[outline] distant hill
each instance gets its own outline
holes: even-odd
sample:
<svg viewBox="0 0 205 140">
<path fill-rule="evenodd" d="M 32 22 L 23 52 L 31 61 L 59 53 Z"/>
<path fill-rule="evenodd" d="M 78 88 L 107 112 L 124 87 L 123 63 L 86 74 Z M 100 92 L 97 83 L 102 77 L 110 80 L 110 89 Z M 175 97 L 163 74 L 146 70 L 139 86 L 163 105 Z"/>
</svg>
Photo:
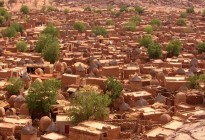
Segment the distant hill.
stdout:
<svg viewBox="0 0 205 140">
<path fill-rule="evenodd" d="M 198 7 L 204 7 L 205 5 L 205 1 L 203 0 L 61 0 L 62 1 L 74 3 L 76 4 L 77 3 L 80 5 L 90 5 L 99 6 L 114 5 L 118 5 L 118 6 L 122 4 L 135 5 L 145 6 L 154 5 L 162 6 L 177 7 L 182 8 L 191 6 Z M 60 1 L 59 0 L 55 0 L 58 1 Z"/>
<path fill-rule="evenodd" d="M 188 7 L 193 6 L 200 9 L 205 8 L 205 0 L 45 0 L 45 4 L 48 5 L 58 6 L 56 7 L 59 9 L 61 9 L 68 8 L 77 10 L 82 9 L 88 6 L 92 6 L 98 8 L 107 8 L 109 4 L 115 7 L 119 7 L 121 5 L 126 4 L 132 6 L 137 5 L 145 7 L 151 7 L 155 9 L 157 8 L 154 6 L 166 6 L 170 8 L 184 8 Z M 36 0 L 29 0 L 19 1 L 11 7 L 7 4 L 6 0 L 5 1 L 5 7 L 9 8 L 12 11 L 19 11 L 20 8 L 22 4 L 28 5 L 30 8 L 31 9 L 41 9 L 44 3 L 44 0 L 37 0 L 36 7 L 35 4 Z"/>
</svg>

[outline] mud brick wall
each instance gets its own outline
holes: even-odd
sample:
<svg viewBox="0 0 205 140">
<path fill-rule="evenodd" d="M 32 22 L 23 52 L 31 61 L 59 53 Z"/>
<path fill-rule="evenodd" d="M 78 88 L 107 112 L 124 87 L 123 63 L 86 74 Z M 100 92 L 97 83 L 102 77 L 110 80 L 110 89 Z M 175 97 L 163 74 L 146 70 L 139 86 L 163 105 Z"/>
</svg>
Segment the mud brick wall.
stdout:
<svg viewBox="0 0 205 140">
<path fill-rule="evenodd" d="M 99 134 L 99 135 L 87 132 L 83 132 L 83 131 L 72 128 L 70 128 L 69 137 L 70 140 L 101 140 L 101 134 Z"/>
<path fill-rule="evenodd" d="M 69 85 L 73 84 L 77 84 L 77 86 L 80 82 L 80 77 L 81 76 L 77 75 L 63 74 L 62 77 L 61 81 L 62 79 L 62 87 L 67 87 Z"/>
<path fill-rule="evenodd" d="M 106 77 L 113 76 L 117 78 L 119 77 L 119 67 L 117 66 L 114 66 L 110 67 L 103 67 L 102 70 L 102 76 L 108 76 Z"/>
<path fill-rule="evenodd" d="M 95 85 L 99 87 L 104 90 L 105 90 L 105 84 L 104 83 L 105 79 L 99 78 L 87 78 L 86 80 L 86 84 L 89 85 Z"/>
</svg>

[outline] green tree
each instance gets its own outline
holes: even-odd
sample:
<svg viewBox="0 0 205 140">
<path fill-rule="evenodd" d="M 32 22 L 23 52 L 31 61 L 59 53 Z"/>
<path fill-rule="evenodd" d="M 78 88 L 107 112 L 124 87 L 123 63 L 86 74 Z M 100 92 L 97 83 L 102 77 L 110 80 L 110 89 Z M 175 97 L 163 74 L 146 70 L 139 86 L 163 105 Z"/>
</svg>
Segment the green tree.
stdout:
<svg viewBox="0 0 205 140">
<path fill-rule="evenodd" d="M 144 31 L 148 34 L 153 34 L 153 27 L 151 25 L 147 25 L 144 27 Z"/>
<path fill-rule="evenodd" d="M 57 28 L 52 24 L 48 24 L 45 29 L 41 32 L 41 34 L 53 36 L 51 37 L 58 37 L 59 35 L 59 29 Z"/>
<path fill-rule="evenodd" d="M 18 41 L 16 45 L 17 50 L 20 52 L 26 52 L 27 50 L 27 43 L 24 41 Z"/>
<path fill-rule="evenodd" d="M 197 82 L 199 83 L 197 84 L 201 83 L 205 83 L 205 73 L 201 74 L 198 76 L 197 74 L 198 80 Z"/>
<path fill-rule="evenodd" d="M 137 24 L 141 22 L 141 17 L 139 16 L 134 16 L 130 18 L 129 21 L 132 22 L 136 23 Z"/>
<path fill-rule="evenodd" d="M 197 45 L 198 51 L 200 53 L 201 53 L 205 52 L 205 42 L 202 42 Z"/>
<path fill-rule="evenodd" d="M 0 3 L 0 7 L 4 7 L 4 0 L 1 0 Z"/>
<path fill-rule="evenodd" d="M 44 14 L 45 13 L 47 9 L 45 5 L 44 4 L 41 8 L 41 10 Z"/>
<path fill-rule="evenodd" d="M 136 31 L 136 23 L 134 22 L 129 22 L 127 23 L 126 23 L 122 26 L 124 26 L 123 29 L 127 31 L 132 31 L 132 32 Z"/>
<path fill-rule="evenodd" d="M 105 85 L 108 93 L 107 93 L 110 97 L 112 101 L 113 101 L 122 95 L 122 92 L 123 88 L 121 83 L 114 78 L 113 77 L 109 77 L 105 82 Z"/>
<path fill-rule="evenodd" d="M 2 16 L 0 16 L 0 25 L 1 25 L 6 21 L 4 17 Z"/>
<path fill-rule="evenodd" d="M 43 57 L 45 60 L 51 62 L 49 63 L 54 63 L 59 59 L 59 55 L 60 51 L 59 45 L 52 44 L 52 46 L 50 43 L 50 46 L 45 48 L 42 52 L 43 56 Z"/>
<path fill-rule="evenodd" d="M 108 95 L 104 94 L 100 94 L 95 92 L 96 91 L 83 91 L 85 92 L 80 92 L 76 94 L 76 96 L 72 101 L 71 103 L 72 107 L 68 110 L 69 116 L 70 117 L 72 122 L 75 124 L 79 123 L 83 121 L 92 119 L 93 120 L 102 120 L 106 118 L 109 114 L 109 110 L 108 107 L 111 101 Z"/>
<path fill-rule="evenodd" d="M 124 4 L 120 6 L 120 12 L 128 12 L 128 6 Z"/>
<path fill-rule="evenodd" d="M 59 44 L 58 43 L 58 39 L 56 38 L 51 37 L 53 36 L 47 35 L 42 34 L 42 36 L 41 34 L 37 42 L 36 43 L 35 51 L 38 53 L 40 53 L 46 48 L 49 46 L 54 44 L 55 45 Z"/>
<path fill-rule="evenodd" d="M 26 5 L 22 5 L 20 9 L 20 13 L 21 11 L 24 15 L 28 15 L 30 10 L 29 11 L 29 7 Z"/>
<path fill-rule="evenodd" d="M 150 59 L 159 59 L 160 58 L 162 54 L 162 50 L 160 44 L 159 44 L 155 42 L 154 42 L 150 44 L 149 43 L 148 50 L 148 54 Z"/>
<path fill-rule="evenodd" d="M 57 38 L 55 37 L 49 36 L 51 35 L 46 35 L 42 34 L 39 38 L 37 42 L 36 43 L 35 51 L 39 53 L 40 53 L 46 48 L 50 46 L 52 47 L 53 46 L 59 46 L 59 43 Z"/>
<path fill-rule="evenodd" d="M 19 77 L 18 79 L 15 77 L 10 77 L 12 78 L 9 78 L 7 86 L 6 84 L 6 89 L 10 95 L 18 95 L 20 93 L 20 89 L 22 89 L 24 85 L 23 86 L 23 82 Z"/>
<path fill-rule="evenodd" d="M 107 30 L 103 27 L 99 26 L 95 26 L 92 30 L 93 33 L 98 36 L 99 35 L 105 36 L 109 34 L 108 33 Z"/>
<path fill-rule="evenodd" d="M 85 24 L 81 22 L 76 22 L 73 24 L 73 28 L 76 30 L 77 30 L 82 33 L 83 32 L 86 30 Z"/>
<path fill-rule="evenodd" d="M 85 6 L 84 11 L 92 11 L 91 7 L 86 7 Z"/>
<path fill-rule="evenodd" d="M 195 12 L 194 7 L 188 7 L 186 10 L 187 13 L 194 13 Z"/>
<path fill-rule="evenodd" d="M 178 26 L 186 26 L 186 22 L 185 19 L 181 18 L 177 20 L 176 23 Z"/>
<path fill-rule="evenodd" d="M 107 21 L 106 19 L 106 25 L 114 25 L 114 21 L 112 19 L 108 19 Z"/>
<path fill-rule="evenodd" d="M 16 31 L 19 32 L 23 33 L 23 29 L 24 31 L 23 26 L 24 25 L 22 25 L 15 21 L 15 23 L 14 21 L 11 25 L 11 27 L 15 28 Z"/>
<path fill-rule="evenodd" d="M 8 12 L 5 8 L 1 7 L 0 8 L 0 14 L 1 16 L 5 16 Z"/>
<path fill-rule="evenodd" d="M 187 13 L 185 12 L 181 12 L 180 15 L 181 18 L 187 18 Z"/>
<path fill-rule="evenodd" d="M 205 17 L 205 8 L 202 12 L 202 16 Z"/>
<path fill-rule="evenodd" d="M 139 6 L 135 6 L 135 11 L 139 14 L 145 13 L 144 12 L 144 8 L 143 8 Z"/>
<path fill-rule="evenodd" d="M 142 36 L 144 37 L 139 40 L 140 45 L 145 47 L 148 48 L 148 46 L 154 42 L 151 35 L 144 35 L 146 36 Z"/>
<path fill-rule="evenodd" d="M 46 80 L 41 83 L 39 82 L 34 82 L 30 87 L 28 92 L 28 96 L 26 96 L 26 101 L 28 105 L 29 110 L 31 115 L 35 115 L 40 114 L 40 117 L 46 115 L 50 112 L 51 106 L 55 104 L 57 99 L 58 90 L 60 89 L 60 85 L 61 85 L 60 81 L 55 79 L 49 79 L 51 80 Z"/>
<path fill-rule="evenodd" d="M 69 12 L 69 9 L 65 8 L 67 9 L 63 9 L 65 10 L 63 11 L 66 16 Z"/>
<path fill-rule="evenodd" d="M 199 76 L 195 75 L 188 78 L 188 87 L 192 89 L 197 89 L 199 86 Z"/>
<path fill-rule="evenodd" d="M 117 16 L 118 18 L 121 14 L 121 12 L 119 11 L 111 11 L 111 15 L 116 18 Z"/>
<path fill-rule="evenodd" d="M 52 24 L 48 24 L 46 28 L 42 31 L 40 36 L 37 42 L 36 43 L 35 51 L 39 53 L 42 53 L 43 57 L 45 60 L 51 62 L 49 63 L 54 63 L 59 59 L 59 55 L 60 49 L 58 38 L 57 38 L 59 34 L 59 32 L 58 28 L 54 27 Z"/>
<path fill-rule="evenodd" d="M 182 47 L 182 43 L 178 40 L 174 39 L 175 40 L 171 40 L 168 45 L 166 49 L 168 53 L 168 56 L 172 57 L 173 56 L 178 56 L 180 53 Z"/>
<path fill-rule="evenodd" d="M 5 9 L 6 8 L 0 7 L 0 16 L 4 17 L 5 20 L 9 20 L 11 18 L 11 14 Z"/>
<path fill-rule="evenodd" d="M 155 18 L 153 18 L 150 23 L 150 25 L 155 26 L 160 26 L 161 25 L 161 21 L 159 19 Z"/>
<path fill-rule="evenodd" d="M 58 9 L 53 6 L 47 6 L 46 9 L 46 11 L 50 12 L 55 11 Z"/>
<path fill-rule="evenodd" d="M 9 27 L 7 28 L 2 30 L 2 33 L 3 37 L 15 37 L 17 34 L 17 32 L 14 27 Z"/>
<path fill-rule="evenodd" d="M 11 18 L 12 14 L 10 13 L 6 13 L 4 16 L 4 17 L 7 21 Z"/>
</svg>

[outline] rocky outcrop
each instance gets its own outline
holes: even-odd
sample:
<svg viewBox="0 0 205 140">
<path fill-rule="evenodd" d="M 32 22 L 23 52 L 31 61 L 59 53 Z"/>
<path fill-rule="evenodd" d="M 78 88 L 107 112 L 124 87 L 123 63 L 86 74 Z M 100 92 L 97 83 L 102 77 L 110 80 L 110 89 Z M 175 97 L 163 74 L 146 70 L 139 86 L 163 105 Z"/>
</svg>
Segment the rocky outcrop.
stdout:
<svg viewBox="0 0 205 140">
<path fill-rule="evenodd" d="M 180 140 L 184 139 L 189 140 L 204 140 L 205 136 L 205 120 L 198 120 L 195 122 L 193 122 L 185 124 L 178 130 L 173 134 L 169 136 L 167 140 Z"/>
</svg>

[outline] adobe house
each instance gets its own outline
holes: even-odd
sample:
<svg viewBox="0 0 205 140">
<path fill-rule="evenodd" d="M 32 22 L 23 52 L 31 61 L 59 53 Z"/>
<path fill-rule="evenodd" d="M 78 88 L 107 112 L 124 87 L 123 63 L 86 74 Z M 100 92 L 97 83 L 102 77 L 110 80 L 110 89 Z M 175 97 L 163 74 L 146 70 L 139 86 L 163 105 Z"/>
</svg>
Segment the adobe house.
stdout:
<svg viewBox="0 0 205 140">
<path fill-rule="evenodd" d="M 143 118 L 146 120 L 149 120 L 158 121 L 159 117 L 163 114 L 167 112 L 159 109 L 154 109 L 153 107 L 149 106 L 145 107 L 147 106 L 143 107 L 136 110 L 141 111 L 142 111 Z"/>
<path fill-rule="evenodd" d="M 101 131 L 90 128 L 88 128 L 81 126 L 77 126 L 70 128 L 70 137 L 68 137 L 72 140 L 78 139 L 81 140 L 98 140 L 103 139 L 103 135 Z"/>
<path fill-rule="evenodd" d="M 174 132 L 174 130 L 172 130 L 160 127 L 158 127 L 154 129 L 150 131 L 149 131 L 145 134 L 148 139 L 152 139 L 163 140 L 168 136 Z"/>
<path fill-rule="evenodd" d="M 40 138 L 40 140 L 65 140 L 69 139 L 65 136 L 57 133 L 52 132 L 52 133 L 42 135 Z"/>
<path fill-rule="evenodd" d="M 203 109 L 195 110 L 197 109 L 193 110 L 187 111 L 180 110 L 182 111 L 177 111 L 175 114 L 175 115 L 180 117 L 184 119 L 186 119 L 190 117 L 192 115 L 202 114 L 205 113 L 205 111 Z"/>
<path fill-rule="evenodd" d="M 104 66 L 103 68 L 102 66 L 102 71 L 101 75 L 103 76 L 110 77 L 108 76 L 113 76 L 117 78 L 119 77 L 119 66 Z"/>
<path fill-rule="evenodd" d="M 60 114 L 56 116 L 56 126 L 58 127 L 59 131 L 61 134 L 65 134 L 68 135 L 69 133 L 69 129 L 71 124 L 70 123 L 68 119 L 68 115 L 67 114 L 63 115 L 64 114 Z"/>
<path fill-rule="evenodd" d="M 123 79 L 127 79 L 131 76 L 130 75 L 136 74 L 134 73 L 139 73 L 140 69 L 139 71 L 139 67 L 127 67 L 123 68 Z"/>
<path fill-rule="evenodd" d="M 112 125 L 99 122 L 93 121 L 86 121 L 81 123 L 77 126 L 75 126 L 70 128 L 69 137 L 72 140 L 76 139 L 83 140 L 98 140 L 105 139 L 109 140 L 116 139 L 118 138 L 121 130 L 120 131 L 120 127 Z"/>
<path fill-rule="evenodd" d="M 10 116 L 6 117 L 8 116 L 4 117 L 3 122 L 15 125 L 15 127 L 14 132 L 15 136 L 20 137 L 21 133 L 21 129 L 26 126 L 28 125 L 32 125 L 32 120 L 31 119 L 23 118 L 16 118 L 19 116 L 13 117 L 8 117 Z"/>
<path fill-rule="evenodd" d="M 204 103 L 204 96 L 202 92 L 198 90 L 188 90 L 186 94 L 187 95 L 186 102 L 191 105 L 200 105 Z"/>
<path fill-rule="evenodd" d="M 165 77 L 166 81 L 166 87 L 168 90 L 177 91 L 180 87 L 185 86 L 186 86 L 188 82 L 185 76 L 179 76 L 177 77 Z"/>
<path fill-rule="evenodd" d="M 14 136 L 15 128 L 15 124 L 9 123 L 5 123 L 1 122 L 0 125 L 0 135 L 3 136 L 3 139 L 6 139 L 7 137 Z"/>
<path fill-rule="evenodd" d="M 0 72 L 0 76 L 3 81 L 3 79 L 7 79 L 13 76 L 11 75 L 14 74 L 10 71 L 8 70 L 1 70 Z"/>
<path fill-rule="evenodd" d="M 68 86 L 73 84 L 78 85 L 80 84 L 80 75 L 67 74 L 63 74 L 61 79 L 62 83 L 62 88 L 68 87 Z"/>
<path fill-rule="evenodd" d="M 104 78 L 97 78 L 93 77 L 95 78 L 91 77 L 89 77 L 85 79 L 85 83 L 88 85 L 95 85 L 102 89 L 102 90 L 106 90 L 104 89 L 106 88 L 104 82 L 107 80 Z"/>
<path fill-rule="evenodd" d="M 126 103 L 127 103 L 131 106 L 133 105 L 131 103 L 133 102 L 130 100 L 133 100 L 135 104 L 136 107 L 136 105 L 138 100 L 140 100 L 142 98 L 146 100 L 148 101 L 146 102 L 153 102 L 152 99 L 153 95 L 146 91 L 137 91 L 135 92 L 127 92 L 123 93 L 124 98 Z"/>
</svg>

